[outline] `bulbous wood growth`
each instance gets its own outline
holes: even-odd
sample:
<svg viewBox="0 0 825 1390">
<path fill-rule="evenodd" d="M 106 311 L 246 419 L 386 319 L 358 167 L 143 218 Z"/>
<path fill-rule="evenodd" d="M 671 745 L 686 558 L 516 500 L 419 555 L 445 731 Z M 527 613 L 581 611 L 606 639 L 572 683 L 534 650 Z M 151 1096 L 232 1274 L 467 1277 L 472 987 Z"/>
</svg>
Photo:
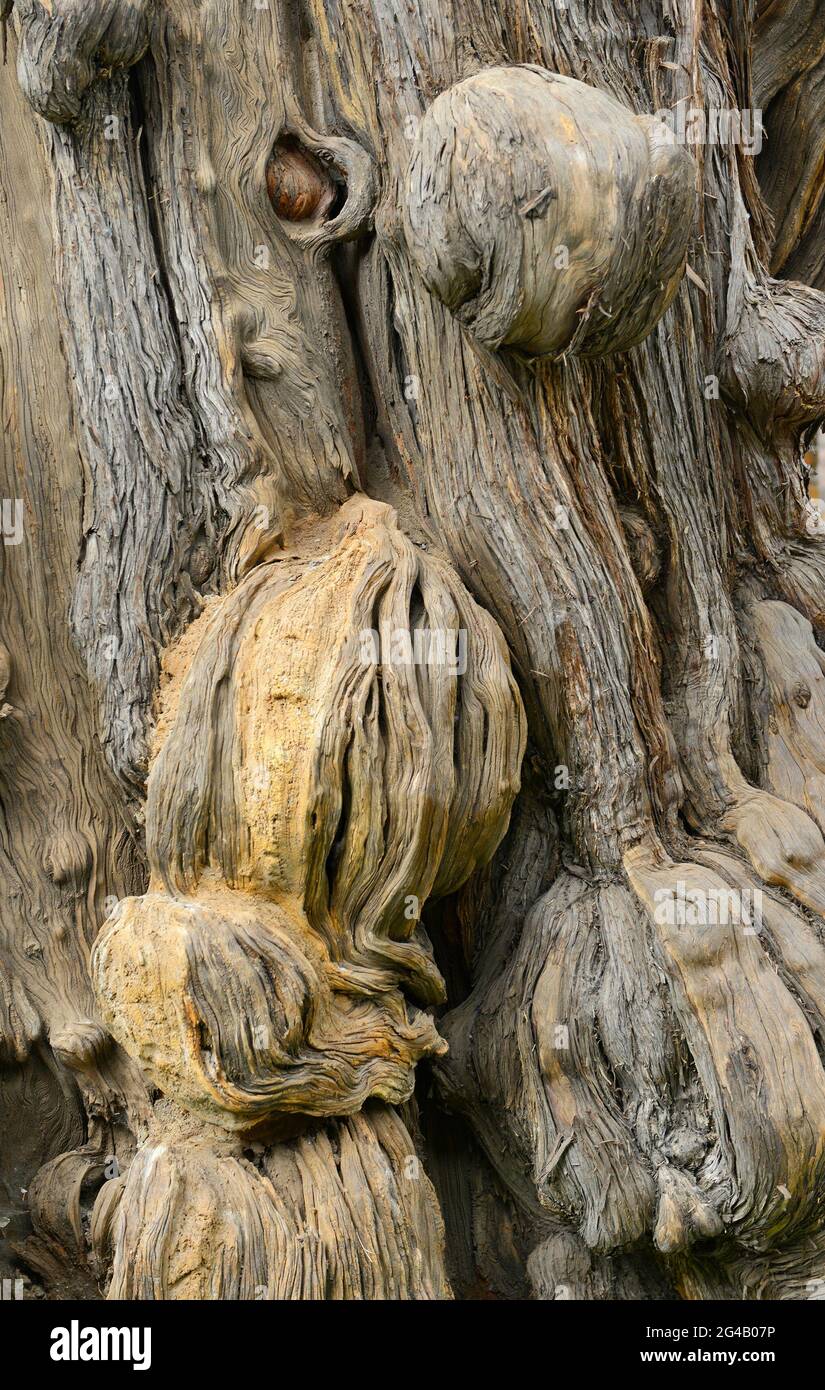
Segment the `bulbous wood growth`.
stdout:
<svg viewBox="0 0 825 1390">
<path fill-rule="evenodd" d="M 244 1131 L 281 1114 L 348 1115 L 373 1095 L 397 1104 L 411 1097 L 417 1060 L 447 1050 L 423 1006 L 444 1002 L 444 985 L 418 917 L 426 899 L 456 892 L 501 841 L 516 791 L 525 738 L 523 711 L 500 632 L 444 564 L 420 551 L 400 532 L 392 509 L 357 495 L 302 536 L 301 555 L 256 567 L 225 600 L 218 601 L 186 634 L 192 661 L 169 682 L 161 722 L 171 722 L 147 785 L 147 848 L 152 877 L 147 895 L 121 902 L 94 946 L 91 975 L 111 1033 L 164 1092 L 225 1127 Z M 429 651 L 426 668 L 413 664 L 416 637 L 460 634 L 466 645 L 467 665 Z"/>
<path fill-rule="evenodd" d="M 26 1271 L 48 1294 L 121 1299 L 808 1298 L 825 1277 L 825 545 L 804 456 L 825 416 L 825 10 L 812 3 L 752 3 L 484 0 L 16 0 L 2 4 L 9 60 L 0 71 L 0 359 L 5 429 L 0 492 L 0 1272 Z"/>
<path fill-rule="evenodd" d="M 427 287 L 489 348 L 512 347 L 528 355 L 559 355 L 570 352 L 599 356 L 628 348 L 646 337 L 674 297 L 683 273 L 696 205 L 695 169 L 686 148 L 675 144 L 667 127 L 652 117 L 639 117 L 604 92 L 537 67 L 525 65 L 486 69 L 443 92 L 427 110 L 418 129 L 411 160 L 404 235 L 413 261 Z"/>
</svg>

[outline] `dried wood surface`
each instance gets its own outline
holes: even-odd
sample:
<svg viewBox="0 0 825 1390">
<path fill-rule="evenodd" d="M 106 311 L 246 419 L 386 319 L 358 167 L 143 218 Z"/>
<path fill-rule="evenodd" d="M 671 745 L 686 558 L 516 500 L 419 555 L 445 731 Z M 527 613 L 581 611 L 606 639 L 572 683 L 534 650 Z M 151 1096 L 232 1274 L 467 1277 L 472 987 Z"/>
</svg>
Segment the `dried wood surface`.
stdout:
<svg viewBox="0 0 825 1390">
<path fill-rule="evenodd" d="M 825 20 L 815 0 L 722 5 L 703 0 L 409 0 L 4 0 L 9 58 L 0 71 L 0 373 L 4 434 L 0 495 L 0 1199 L 8 1220 L 0 1256 L 60 1295 L 124 1298 L 804 1298 L 825 1276 L 822 1195 L 825 1178 L 825 541 L 808 497 L 804 451 L 825 416 Z M 752 116 L 761 109 L 766 140 L 676 139 L 661 113 Z"/>
</svg>

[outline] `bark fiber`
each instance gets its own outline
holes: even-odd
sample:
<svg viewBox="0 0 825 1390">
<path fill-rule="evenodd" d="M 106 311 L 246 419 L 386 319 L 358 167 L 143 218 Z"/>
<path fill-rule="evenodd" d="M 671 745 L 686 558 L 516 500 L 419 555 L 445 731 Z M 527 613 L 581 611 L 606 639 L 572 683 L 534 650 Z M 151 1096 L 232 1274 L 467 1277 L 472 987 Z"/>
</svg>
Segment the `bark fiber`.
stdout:
<svg viewBox="0 0 825 1390">
<path fill-rule="evenodd" d="M 825 10 L 816 0 L 49 0 L 0 0 L 7 59 L 0 69 L 0 502 L 0 1273 L 23 1271 L 54 1299 L 806 1299 L 825 1281 L 825 531 L 810 497 L 806 453 L 825 417 Z"/>
</svg>

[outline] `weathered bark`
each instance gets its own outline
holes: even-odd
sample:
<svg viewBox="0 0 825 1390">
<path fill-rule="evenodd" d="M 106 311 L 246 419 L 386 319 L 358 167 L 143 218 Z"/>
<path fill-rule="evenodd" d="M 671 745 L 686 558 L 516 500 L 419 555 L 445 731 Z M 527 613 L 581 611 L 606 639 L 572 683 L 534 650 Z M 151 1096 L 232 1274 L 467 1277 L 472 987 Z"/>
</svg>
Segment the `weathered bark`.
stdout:
<svg viewBox="0 0 825 1390">
<path fill-rule="evenodd" d="M 803 449 L 825 416 L 824 19 L 814 3 L 490 0 L 14 0 L 0 94 L 5 493 L 25 503 L 24 543 L 2 549 L 0 683 L 0 1048 L 9 1254 L 58 1296 L 68 1288 L 126 1298 L 802 1297 L 825 1273 L 822 1197 L 825 1163 L 825 543 L 808 496 Z M 661 114 L 750 112 L 765 108 L 766 147 L 675 137 Z"/>
</svg>

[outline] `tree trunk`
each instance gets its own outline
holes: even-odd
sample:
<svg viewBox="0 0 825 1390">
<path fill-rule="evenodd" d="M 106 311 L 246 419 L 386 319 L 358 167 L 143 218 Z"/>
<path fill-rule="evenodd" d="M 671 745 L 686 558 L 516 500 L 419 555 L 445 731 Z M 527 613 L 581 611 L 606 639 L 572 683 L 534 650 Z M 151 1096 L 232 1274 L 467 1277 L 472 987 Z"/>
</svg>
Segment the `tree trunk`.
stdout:
<svg viewBox="0 0 825 1390">
<path fill-rule="evenodd" d="M 4 429 L 0 595 L 0 1263 L 62 1298 L 805 1298 L 825 1280 L 825 527 L 808 494 L 807 450 L 825 416 L 825 10 L 813 0 L 201 0 L 0 0 L 9 53 L 0 74 L 0 348 Z"/>
</svg>

